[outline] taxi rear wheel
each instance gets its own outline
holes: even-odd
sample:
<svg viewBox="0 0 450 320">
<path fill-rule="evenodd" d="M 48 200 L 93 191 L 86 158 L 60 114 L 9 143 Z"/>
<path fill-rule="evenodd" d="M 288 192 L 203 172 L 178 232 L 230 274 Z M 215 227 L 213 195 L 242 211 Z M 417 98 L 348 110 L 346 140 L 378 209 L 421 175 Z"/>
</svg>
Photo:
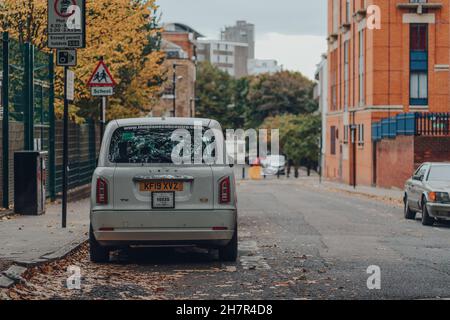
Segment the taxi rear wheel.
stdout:
<svg viewBox="0 0 450 320">
<path fill-rule="evenodd" d="M 234 235 L 232 239 L 229 244 L 224 247 L 220 248 L 219 249 L 219 257 L 221 261 L 230 262 L 235 262 L 237 261 L 238 253 L 238 234 L 237 227 L 234 234 Z"/>
<path fill-rule="evenodd" d="M 90 227 L 89 240 L 90 260 L 95 263 L 105 263 L 109 262 L 109 258 L 110 252 L 109 248 L 103 247 L 96 241 L 92 226 Z"/>
</svg>

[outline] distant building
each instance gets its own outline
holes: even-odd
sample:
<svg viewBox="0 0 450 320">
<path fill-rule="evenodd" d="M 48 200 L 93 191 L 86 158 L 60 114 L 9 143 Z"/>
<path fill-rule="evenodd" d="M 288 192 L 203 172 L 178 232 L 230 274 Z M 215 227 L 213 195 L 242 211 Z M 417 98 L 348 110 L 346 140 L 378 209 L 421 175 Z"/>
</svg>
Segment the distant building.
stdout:
<svg viewBox="0 0 450 320">
<path fill-rule="evenodd" d="M 205 37 L 195 30 L 188 26 L 180 23 L 167 23 L 162 26 L 163 30 L 162 36 L 163 40 L 171 42 L 181 47 L 187 54 L 188 58 L 195 61 L 197 56 L 196 49 L 196 45 L 195 41 L 200 38 Z"/>
<path fill-rule="evenodd" d="M 196 75 L 196 65 L 197 57 L 196 40 L 203 36 L 193 29 L 186 25 L 178 23 L 169 23 L 164 25 L 163 24 L 162 42 L 161 50 L 166 53 L 166 59 L 163 65 L 166 73 L 167 79 L 160 103 L 151 110 L 150 116 L 158 117 L 165 116 L 188 117 L 195 116 L 195 97 Z"/>
<path fill-rule="evenodd" d="M 328 66 L 327 55 L 323 54 L 321 62 L 317 66 L 315 77 L 317 83 L 314 89 L 314 97 L 319 105 L 319 111 L 322 117 L 322 128 L 321 151 L 321 169 L 323 174 L 323 168 L 325 168 L 326 164 L 325 160 L 327 147 L 327 124 L 328 102 Z"/>
<path fill-rule="evenodd" d="M 224 41 L 234 42 L 241 43 L 246 43 L 248 46 L 248 59 L 255 59 L 255 25 L 248 23 L 245 21 L 237 21 L 236 25 L 232 26 L 228 26 L 222 31 L 221 38 Z"/>
<path fill-rule="evenodd" d="M 277 60 L 272 60 L 254 59 L 250 59 L 248 62 L 248 74 L 251 75 L 257 75 L 266 73 L 273 74 L 282 71 L 282 66 L 278 65 L 278 64 Z"/>
<path fill-rule="evenodd" d="M 249 48 L 247 44 L 241 43 L 218 40 L 197 40 L 197 57 L 199 62 L 205 61 L 209 62 L 221 70 L 227 72 L 232 76 L 238 78 L 248 75 L 248 70 Z"/>
</svg>

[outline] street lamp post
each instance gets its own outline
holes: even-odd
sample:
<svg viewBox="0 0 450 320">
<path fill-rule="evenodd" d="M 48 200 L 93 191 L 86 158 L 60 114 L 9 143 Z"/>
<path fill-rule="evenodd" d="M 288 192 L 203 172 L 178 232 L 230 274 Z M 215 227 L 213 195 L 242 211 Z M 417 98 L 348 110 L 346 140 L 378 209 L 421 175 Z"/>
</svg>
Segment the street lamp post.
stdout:
<svg viewBox="0 0 450 320">
<path fill-rule="evenodd" d="M 177 116 L 176 115 L 176 85 L 177 79 L 176 70 L 177 64 L 173 64 L 173 109 L 172 114 L 173 112 L 173 117 Z"/>
<path fill-rule="evenodd" d="M 184 65 L 180 64 L 175 64 L 174 62 L 173 67 L 173 92 L 172 90 L 173 98 L 173 109 L 172 111 L 173 117 L 176 117 L 176 108 L 177 90 L 177 83 L 178 81 L 183 79 L 183 76 L 177 76 L 176 68 L 178 67 L 182 67 Z"/>
</svg>

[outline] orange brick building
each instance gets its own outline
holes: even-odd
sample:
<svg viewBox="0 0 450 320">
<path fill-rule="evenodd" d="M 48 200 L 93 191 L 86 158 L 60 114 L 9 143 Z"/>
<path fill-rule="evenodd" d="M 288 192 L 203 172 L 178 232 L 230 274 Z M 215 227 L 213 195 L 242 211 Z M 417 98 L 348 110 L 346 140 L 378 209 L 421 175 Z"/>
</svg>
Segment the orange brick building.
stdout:
<svg viewBox="0 0 450 320">
<path fill-rule="evenodd" d="M 449 80 L 450 42 L 449 25 L 449 0 L 328 0 L 328 84 L 327 145 L 324 175 L 328 178 L 351 184 L 376 185 L 377 150 L 372 142 L 371 131 L 372 123 L 396 114 L 406 112 L 450 112 Z M 368 28 L 380 22 L 381 29 Z M 380 16 L 373 15 L 379 7 Z"/>
<path fill-rule="evenodd" d="M 166 79 L 163 90 L 164 91 L 160 100 L 152 109 L 151 116 L 158 117 L 164 116 L 191 117 L 195 116 L 195 110 L 196 94 L 195 90 L 196 82 L 196 63 L 197 59 L 196 40 L 202 35 L 187 25 L 179 23 L 168 23 L 163 26 L 161 50 L 166 53 L 166 58 L 163 64 L 163 68 Z"/>
</svg>

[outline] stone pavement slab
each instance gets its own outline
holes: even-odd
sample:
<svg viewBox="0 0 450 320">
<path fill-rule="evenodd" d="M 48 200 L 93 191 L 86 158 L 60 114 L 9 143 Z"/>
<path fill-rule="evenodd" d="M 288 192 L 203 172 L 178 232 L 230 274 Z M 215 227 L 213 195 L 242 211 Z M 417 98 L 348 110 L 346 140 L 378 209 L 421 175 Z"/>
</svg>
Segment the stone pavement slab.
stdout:
<svg viewBox="0 0 450 320">
<path fill-rule="evenodd" d="M 52 204 L 47 207 L 47 214 L 40 216 L 15 216 L 6 220 L 0 220 L 0 261 L 6 261 L 16 264 L 28 266 L 46 262 L 50 260 L 56 259 L 67 254 L 88 239 L 89 223 L 89 198 L 81 201 L 68 203 L 68 218 L 67 229 L 61 229 L 61 204 Z"/>
</svg>

